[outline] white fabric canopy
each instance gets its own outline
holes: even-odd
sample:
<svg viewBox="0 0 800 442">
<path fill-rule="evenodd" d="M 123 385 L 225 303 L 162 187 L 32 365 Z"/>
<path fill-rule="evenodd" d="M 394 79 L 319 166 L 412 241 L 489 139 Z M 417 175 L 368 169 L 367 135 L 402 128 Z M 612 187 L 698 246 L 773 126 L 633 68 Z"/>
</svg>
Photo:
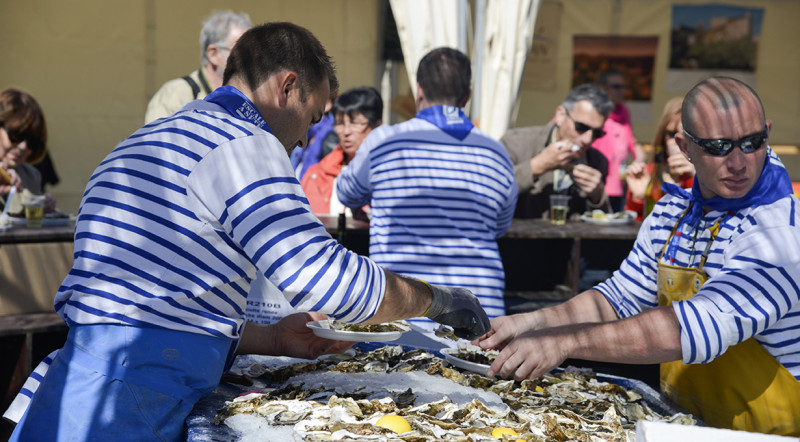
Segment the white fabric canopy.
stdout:
<svg viewBox="0 0 800 442">
<path fill-rule="evenodd" d="M 416 71 L 420 60 L 428 52 L 436 48 L 444 46 L 454 48 L 459 48 L 459 6 L 460 0 L 389 0 L 396 23 L 410 86 L 412 84 L 412 93 L 416 95 Z"/>
<path fill-rule="evenodd" d="M 472 53 L 474 82 L 473 89 L 473 98 L 470 104 L 473 120 L 487 134 L 498 139 L 503 135 L 509 126 L 517 101 L 520 84 L 526 58 L 532 44 L 536 17 L 541 0 L 475 0 L 476 40 Z M 468 53 L 459 34 L 459 26 L 467 16 L 465 3 L 461 0 L 390 0 L 413 93 L 416 94 L 416 71 L 420 59 L 430 50 L 443 46 L 453 47 Z"/>
<path fill-rule="evenodd" d="M 481 59 L 480 66 L 476 66 L 476 82 L 474 89 L 472 118 L 482 131 L 499 140 L 510 126 L 511 119 L 518 102 L 518 95 L 525 62 L 533 40 L 535 21 L 541 0 L 492 0 L 486 2 L 485 17 L 485 29 L 483 37 L 476 35 L 475 54 L 479 51 L 481 56 L 473 55 L 473 59 Z M 481 12 L 477 10 L 476 17 Z"/>
</svg>

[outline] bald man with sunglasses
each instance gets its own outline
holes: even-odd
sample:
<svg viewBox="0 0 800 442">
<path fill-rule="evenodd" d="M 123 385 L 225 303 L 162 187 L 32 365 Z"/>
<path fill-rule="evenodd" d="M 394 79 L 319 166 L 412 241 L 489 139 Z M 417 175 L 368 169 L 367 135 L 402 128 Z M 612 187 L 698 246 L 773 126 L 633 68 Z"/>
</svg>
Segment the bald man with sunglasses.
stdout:
<svg viewBox="0 0 800 442">
<path fill-rule="evenodd" d="M 690 90 L 683 101 L 681 130 L 676 133 L 676 143 L 697 169 L 694 184 L 690 191 L 665 183 L 666 194 L 643 223 L 634 247 L 617 272 L 606 281 L 560 305 L 531 312 L 492 319 L 492 331 L 475 341 L 482 347 L 503 349 L 489 370 L 489 375 L 519 379 L 539 377 L 569 358 L 636 364 L 661 363 L 661 390 L 667 397 L 711 426 L 773 434 L 800 436 L 800 255 L 800 202 L 793 194 L 788 172 L 768 143 L 770 124 L 758 95 L 746 84 L 728 77 L 709 77 Z"/>
<path fill-rule="evenodd" d="M 586 84 L 575 87 L 557 108 L 551 123 L 545 126 L 535 126 L 511 129 L 502 137 L 501 142 L 506 148 L 513 163 L 519 194 L 515 218 L 544 218 L 549 216 L 550 203 L 549 196 L 555 193 L 570 194 L 568 217 L 578 217 L 587 210 L 599 209 L 609 212 L 611 208 L 608 197 L 604 189 L 608 168 L 608 159 L 591 145 L 605 134 L 603 127 L 613 107 L 613 103 L 605 92 L 593 85 Z"/>
</svg>

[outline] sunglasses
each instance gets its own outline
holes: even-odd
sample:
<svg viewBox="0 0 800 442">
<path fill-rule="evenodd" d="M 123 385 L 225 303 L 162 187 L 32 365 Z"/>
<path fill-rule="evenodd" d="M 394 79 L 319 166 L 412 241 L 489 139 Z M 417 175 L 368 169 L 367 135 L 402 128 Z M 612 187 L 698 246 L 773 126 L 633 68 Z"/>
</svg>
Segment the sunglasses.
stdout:
<svg viewBox="0 0 800 442">
<path fill-rule="evenodd" d="M 22 134 L 15 130 L 13 130 L 3 126 L 0 126 L 6 133 L 8 137 L 10 142 L 15 145 L 19 144 L 26 140 Z"/>
<path fill-rule="evenodd" d="M 564 108 L 567 117 L 573 121 L 575 129 L 578 134 L 582 134 L 590 130 L 592 131 L 592 136 L 595 140 L 602 137 L 607 133 L 601 128 L 593 128 L 583 123 L 577 121 L 573 119 L 570 115 L 568 109 Z"/>
<path fill-rule="evenodd" d="M 705 139 L 696 137 L 684 129 L 684 132 L 691 141 L 699 146 L 708 154 L 715 156 L 724 156 L 730 153 L 736 145 L 745 153 L 751 153 L 761 148 L 765 143 L 768 137 L 769 129 L 765 126 L 764 130 L 760 132 L 746 136 L 738 140 L 718 139 Z"/>
</svg>

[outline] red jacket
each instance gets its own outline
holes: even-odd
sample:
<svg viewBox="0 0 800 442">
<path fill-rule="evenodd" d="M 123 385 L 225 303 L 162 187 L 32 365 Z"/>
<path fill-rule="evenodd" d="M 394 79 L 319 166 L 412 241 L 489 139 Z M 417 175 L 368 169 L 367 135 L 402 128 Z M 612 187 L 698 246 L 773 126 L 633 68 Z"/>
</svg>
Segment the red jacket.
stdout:
<svg viewBox="0 0 800 442">
<path fill-rule="evenodd" d="M 301 181 L 301 185 L 308 199 L 314 214 L 328 214 L 330 211 L 330 201 L 334 180 L 341 172 L 344 153 L 341 146 L 337 145 L 336 148 L 318 162 L 308 168 Z"/>
</svg>

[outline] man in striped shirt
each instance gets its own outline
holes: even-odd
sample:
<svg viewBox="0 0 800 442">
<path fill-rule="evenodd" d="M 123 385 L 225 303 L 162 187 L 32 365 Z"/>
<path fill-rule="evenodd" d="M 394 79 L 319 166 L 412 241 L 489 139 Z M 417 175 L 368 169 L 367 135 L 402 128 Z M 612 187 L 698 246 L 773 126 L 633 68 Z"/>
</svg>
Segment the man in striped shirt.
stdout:
<svg viewBox="0 0 800 442">
<path fill-rule="evenodd" d="M 222 87 L 171 116 L 146 125 L 116 147 L 97 168 L 87 185 L 76 222 L 74 265 L 56 294 L 55 309 L 70 326 L 67 342 L 54 359 L 10 440 L 180 440 L 185 419 L 198 399 L 213 391 L 238 345 L 238 352 L 310 357 L 349 346 L 315 337 L 304 323 L 323 315 L 293 314 L 273 326 L 245 325 L 245 303 L 250 283 L 258 271 L 281 290 L 296 310 L 321 313 L 342 321 L 373 323 L 424 315 L 452 327 L 463 337 L 475 337 L 488 330 L 489 318 L 469 290 L 445 288 L 398 276 L 339 246 L 313 214 L 290 165 L 288 154 L 295 146 L 304 146 L 309 126 L 322 118 L 326 102 L 339 87 L 333 65 L 319 41 L 306 29 L 287 23 L 272 23 L 252 28 L 239 39 L 229 58 Z"/>
<path fill-rule="evenodd" d="M 511 223 L 517 196 L 513 167 L 504 147 L 477 129 L 461 109 L 470 97 L 471 63 L 463 53 L 449 48 L 438 48 L 423 56 L 417 72 L 417 116 L 398 125 L 378 127 L 369 134 L 348 166 L 342 170 L 336 187 L 341 202 L 351 208 L 371 204 L 370 241 L 370 257 L 385 268 L 447 286 L 464 286 L 477 295 L 490 317 L 504 314 L 504 271 L 496 239 L 504 234 Z M 436 327 L 430 320 L 419 318 L 410 321 L 419 331 L 430 332 Z"/>
<path fill-rule="evenodd" d="M 666 194 L 643 223 L 633 250 L 613 277 L 557 307 L 492 320 L 492 331 L 477 341 L 484 348 L 504 348 L 488 373 L 518 379 L 539 377 L 568 358 L 627 363 L 661 363 L 661 391 L 710 425 L 752 431 L 800 436 L 800 233 L 800 210 L 787 173 L 776 154 L 767 146 L 771 124 L 756 93 L 742 82 L 726 77 L 712 77 L 701 82 L 686 94 L 682 110 L 682 126 L 675 139 L 698 172 L 691 192 L 665 184 Z"/>
</svg>

